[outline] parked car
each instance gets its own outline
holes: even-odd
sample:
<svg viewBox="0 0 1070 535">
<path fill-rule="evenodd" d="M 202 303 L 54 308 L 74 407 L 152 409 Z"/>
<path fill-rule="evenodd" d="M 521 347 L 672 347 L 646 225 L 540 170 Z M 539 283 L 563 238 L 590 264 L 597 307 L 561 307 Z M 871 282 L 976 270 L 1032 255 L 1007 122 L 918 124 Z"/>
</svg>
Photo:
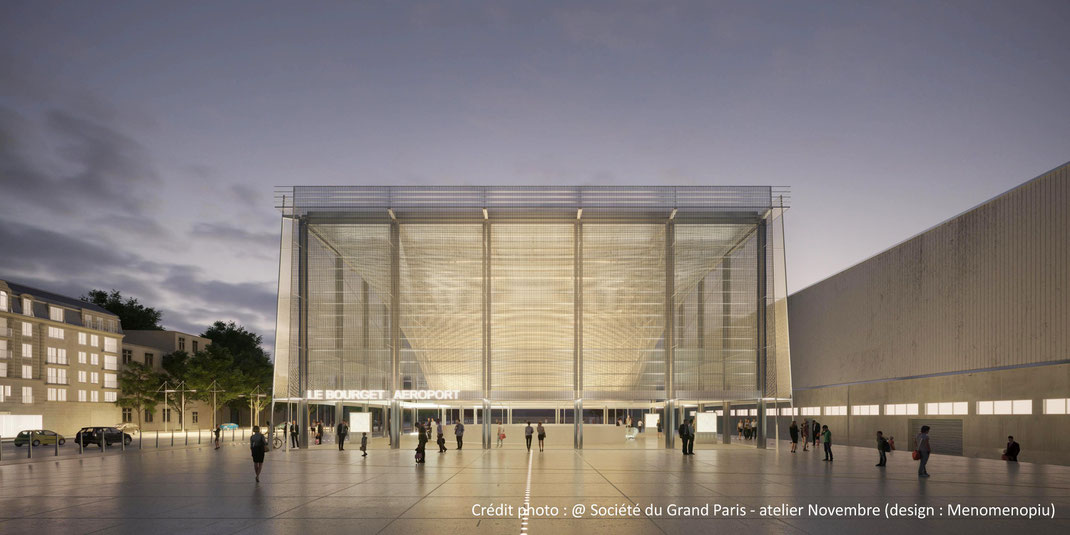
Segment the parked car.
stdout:
<svg viewBox="0 0 1070 535">
<path fill-rule="evenodd" d="M 100 445 L 102 436 L 105 442 L 105 445 L 109 446 L 123 442 L 127 445 L 131 444 L 132 440 L 132 436 L 114 427 L 86 427 L 79 430 L 75 438 L 76 444 L 80 444 L 86 446 L 91 444 Z"/>
<path fill-rule="evenodd" d="M 220 425 L 221 429 L 226 430 L 236 430 L 239 428 L 238 424 L 234 423 L 225 423 Z"/>
<path fill-rule="evenodd" d="M 59 445 L 65 445 L 65 437 L 50 430 L 24 430 L 19 433 L 13 441 L 15 445 L 20 447 L 25 444 L 32 444 L 32 446 L 38 446 L 43 444 L 54 445 L 58 442 Z"/>
</svg>

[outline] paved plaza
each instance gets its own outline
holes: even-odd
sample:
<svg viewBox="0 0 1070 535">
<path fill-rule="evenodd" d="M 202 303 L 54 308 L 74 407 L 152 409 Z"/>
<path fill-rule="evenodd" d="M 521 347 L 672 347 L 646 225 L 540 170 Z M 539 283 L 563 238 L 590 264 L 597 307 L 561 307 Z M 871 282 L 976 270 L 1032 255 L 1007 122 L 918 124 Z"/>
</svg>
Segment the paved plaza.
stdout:
<svg viewBox="0 0 1070 535">
<path fill-rule="evenodd" d="M 164 449 L 5 462 L 0 468 L 0 533 L 304 533 L 322 535 L 337 533 L 426 533 L 431 534 L 518 533 L 562 535 L 568 533 L 919 533 L 1070 533 L 1070 467 L 939 456 L 930 460 L 931 479 L 919 480 L 909 452 L 896 451 L 883 471 L 874 467 L 875 451 L 837 446 L 834 463 L 823 462 L 820 452 L 761 450 L 745 445 L 707 446 L 688 457 L 667 449 L 554 449 L 530 454 L 518 447 L 484 450 L 477 447 L 440 454 L 429 448 L 427 464 L 414 466 L 413 451 L 380 449 L 386 445 L 375 440 L 369 456 L 363 459 L 354 445 L 340 453 L 331 444 L 308 450 L 269 452 L 261 482 L 255 483 L 248 449 L 240 445 Z M 1055 506 L 1055 519 L 947 518 L 946 505 L 975 506 Z M 883 513 L 877 518 L 798 515 L 760 516 L 762 506 L 878 506 Z M 935 508 L 931 518 L 883 518 L 888 503 Z M 534 507 L 559 507 L 553 519 L 529 513 L 525 525 L 517 510 L 526 500 Z M 707 506 L 709 517 L 670 517 L 671 506 Z M 513 506 L 507 517 L 473 516 L 473 506 Z M 596 516 L 596 506 L 612 506 L 615 515 L 636 514 L 635 518 Z M 578 505 L 586 509 L 580 520 L 573 516 Z"/>
</svg>

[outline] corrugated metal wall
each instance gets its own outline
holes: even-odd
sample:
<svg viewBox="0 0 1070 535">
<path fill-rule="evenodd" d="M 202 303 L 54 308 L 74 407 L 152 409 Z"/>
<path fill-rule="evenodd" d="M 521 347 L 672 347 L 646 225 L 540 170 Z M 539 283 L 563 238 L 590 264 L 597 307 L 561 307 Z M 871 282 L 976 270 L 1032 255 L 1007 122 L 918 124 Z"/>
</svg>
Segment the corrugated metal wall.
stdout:
<svg viewBox="0 0 1070 535">
<path fill-rule="evenodd" d="M 788 297 L 793 383 L 798 388 L 930 374 L 1070 360 L 1070 294 L 1070 213 L 1070 164 L 1062 166 L 879 255 Z"/>
</svg>

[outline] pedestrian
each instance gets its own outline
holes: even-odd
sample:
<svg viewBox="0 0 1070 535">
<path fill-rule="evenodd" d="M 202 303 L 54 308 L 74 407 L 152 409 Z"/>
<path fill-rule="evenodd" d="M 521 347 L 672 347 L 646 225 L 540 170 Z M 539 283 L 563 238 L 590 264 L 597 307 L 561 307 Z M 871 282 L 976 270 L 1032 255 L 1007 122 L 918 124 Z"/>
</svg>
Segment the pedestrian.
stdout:
<svg viewBox="0 0 1070 535">
<path fill-rule="evenodd" d="M 799 435 L 799 429 L 797 423 L 793 420 L 789 427 L 789 435 L 791 439 L 791 453 L 795 453 L 798 441 Z"/>
<path fill-rule="evenodd" d="M 644 423 L 643 419 L 638 419 L 636 423 L 636 426 L 638 430 L 638 433 L 643 433 L 644 427 Z"/>
<path fill-rule="evenodd" d="M 290 425 L 290 431 L 291 446 L 296 449 L 299 448 L 299 429 L 296 420 L 293 420 Z"/>
<path fill-rule="evenodd" d="M 694 455 L 694 444 L 696 435 L 695 424 L 695 420 L 692 416 L 688 421 L 687 455 Z"/>
<path fill-rule="evenodd" d="M 439 447 L 439 453 L 443 453 L 447 451 L 445 444 L 444 432 L 442 424 L 440 419 L 435 419 L 437 435 L 436 441 Z"/>
<path fill-rule="evenodd" d="M 532 426 L 530 421 L 528 421 L 524 431 L 525 433 L 525 437 L 527 449 L 530 452 L 531 449 L 532 437 L 534 430 Z"/>
<path fill-rule="evenodd" d="M 457 450 L 460 451 L 463 446 L 463 437 L 465 429 L 462 416 L 461 420 L 458 420 L 455 426 L 455 434 L 457 445 Z"/>
<path fill-rule="evenodd" d="M 894 437 L 889 437 L 889 448 L 888 452 L 890 453 L 890 452 L 895 450 L 895 442 Z"/>
<path fill-rule="evenodd" d="M 497 436 L 497 447 L 503 447 L 503 442 L 506 436 L 501 420 L 498 421 Z"/>
<path fill-rule="evenodd" d="M 816 419 L 812 421 L 812 433 L 813 447 L 817 450 L 818 441 L 821 437 L 821 425 Z"/>
<path fill-rule="evenodd" d="M 808 450 L 810 430 L 811 426 L 810 427 L 809 419 L 804 419 L 803 425 L 801 429 L 802 441 L 804 445 L 804 452 Z"/>
<path fill-rule="evenodd" d="M 260 432 L 260 426 L 254 426 L 252 430 L 253 434 L 250 438 L 250 447 L 253 460 L 256 477 L 256 482 L 260 481 L 259 477 L 261 473 L 266 449 L 266 439 Z"/>
<path fill-rule="evenodd" d="M 917 458 L 920 462 L 918 472 L 919 477 L 929 477 L 927 470 L 927 462 L 931 453 L 931 447 L 929 438 L 929 434 L 930 427 L 926 425 L 921 427 L 920 432 L 915 439 L 916 444 L 915 451 L 917 454 Z"/>
<path fill-rule="evenodd" d="M 822 428 L 821 439 L 824 447 L 825 457 L 824 461 L 833 462 L 833 456 L 831 448 L 831 432 L 827 425 L 823 425 Z"/>
<path fill-rule="evenodd" d="M 368 442 L 367 432 L 363 432 L 362 434 L 360 450 L 363 452 L 361 457 L 367 457 L 367 440 Z"/>
<path fill-rule="evenodd" d="M 874 466 L 881 467 L 886 466 L 886 454 L 890 449 L 888 441 L 884 437 L 882 431 L 876 431 L 876 438 L 877 448 L 879 452 L 879 462 Z"/>
<path fill-rule="evenodd" d="M 687 438 L 689 434 L 688 424 L 686 420 L 685 420 L 680 423 L 678 430 L 678 434 L 681 440 L 682 455 L 688 455 Z"/>
<path fill-rule="evenodd" d="M 543 425 L 544 422 L 539 422 L 537 426 L 537 435 L 539 447 L 539 451 L 542 452 L 544 451 L 544 442 L 546 435 L 546 431 Z"/>
<path fill-rule="evenodd" d="M 616 420 L 616 426 L 621 426 L 621 420 L 622 419 L 618 418 Z"/>
<path fill-rule="evenodd" d="M 418 445 L 416 449 L 415 460 L 416 464 L 421 464 L 425 463 L 426 444 L 428 440 L 428 436 L 425 431 L 423 423 L 417 422 L 417 427 Z"/>
<path fill-rule="evenodd" d="M 663 428 L 663 424 L 659 416 L 657 423 L 656 429 L 657 433 L 659 439 L 662 438 Z"/>
<path fill-rule="evenodd" d="M 744 425 L 743 420 L 738 420 L 737 423 L 737 431 L 738 439 L 743 439 L 743 437 Z"/>
<path fill-rule="evenodd" d="M 323 423 L 321 420 L 317 425 L 316 432 L 317 444 L 322 444 L 323 434 L 324 436 L 324 430 Z"/>
<path fill-rule="evenodd" d="M 348 426 L 344 420 L 337 424 L 336 432 L 338 445 L 338 450 L 343 452 L 344 448 L 344 442 L 348 434 Z"/>
<path fill-rule="evenodd" d="M 1007 446 L 1003 453 L 1003 460 L 1010 462 L 1018 462 L 1017 458 L 1020 452 L 1020 445 L 1015 441 L 1013 436 L 1008 436 L 1008 441 Z"/>
</svg>

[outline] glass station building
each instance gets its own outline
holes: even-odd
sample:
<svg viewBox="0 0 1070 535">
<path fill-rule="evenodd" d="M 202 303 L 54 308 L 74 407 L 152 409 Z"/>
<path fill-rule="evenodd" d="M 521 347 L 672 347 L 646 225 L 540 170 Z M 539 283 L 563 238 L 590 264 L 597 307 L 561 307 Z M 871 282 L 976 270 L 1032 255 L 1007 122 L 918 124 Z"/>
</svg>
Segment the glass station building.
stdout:
<svg viewBox="0 0 1070 535">
<path fill-rule="evenodd" d="M 276 190 L 276 205 L 283 213 L 274 386 L 275 402 L 291 404 L 306 430 L 307 406 L 374 412 L 375 430 L 389 436 L 395 448 L 417 418 L 448 413 L 482 431 L 483 447 L 491 446 L 491 421 L 519 421 L 522 414 L 571 426 L 574 447 L 583 447 L 584 425 L 607 424 L 612 416 L 657 414 L 668 430 L 674 430 L 687 409 L 702 411 L 746 405 L 764 418 L 766 402 L 791 398 L 782 218 L 787 191 L 771 187 L 572 187 L 294 186 Z M 665 432 L 665 446 L 672 447 L 674 432 Z"/>
</svg>

